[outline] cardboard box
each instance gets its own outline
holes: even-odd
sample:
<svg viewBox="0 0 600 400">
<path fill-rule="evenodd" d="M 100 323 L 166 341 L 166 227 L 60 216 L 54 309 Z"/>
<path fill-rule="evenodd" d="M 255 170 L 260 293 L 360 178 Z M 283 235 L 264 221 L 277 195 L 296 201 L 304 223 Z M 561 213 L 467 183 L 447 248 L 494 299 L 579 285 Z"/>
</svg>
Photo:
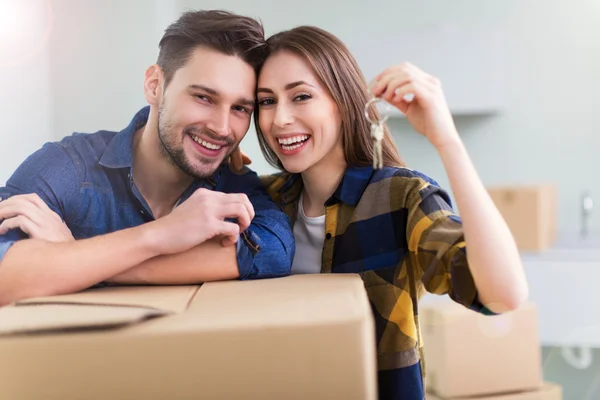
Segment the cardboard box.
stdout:
<svg viewBox="0 0 600 400">
<path fill-rule="evenodd" d="M 491 187 L 487 189 L 490 196 L 511 230 L 519 249 L 527 251 L 542 251 L 554 245 L 557 237 L 557 198 L 556 187 L 549 185 L 540 185 L 536 186 L 521 186 Z"/>
<path fill-rule="evenodd" d="M 486 396 L 473 396 L 466 398 L 462 397 L 456 398 L 439 397 L 430 393 L 426 394 L 426 400 L 562 400 L 563 396 L 562 387 L 556 383 L 548 382 L 544 382 L 543 386 L 540 389 L 527 391 L 521 391 L 509 393 L 498 394 L 494 394 Z"/>
<path fill-rule="evenodd" d="M 453 302 L 444 302 L 421 307 L 420 316 L 426 371 L 426 388 L 428 392 L 444 398 L 467 396 L 480 396 L 498 393 L 540 389 L 543 383 L 542 372 L 542 363 L 536 307 L 530 303 L 524 305 L 518 310 L 494 316 L 479 314 Z"/>
<path fill-rule="evenodd" d="M 376 399 L 376 350 L 372 314 L 362 281 L 357 275 L 323 274 L 254 281 L 236 281 L 209 283 L 200 286 L 134 287 L 114 287 L 90 290 L 78 294 L 36 299 L 0 309 L 0 386 L 2 399 L 62 399 L 250 399 Z"/>
<path fill-rule="evenodd" d="M 542 388 L 538 390 L 517 392 L 505 394 L 499 394 L 487 396 L 483 396 L 469 397 L 468 399 L 462 398 L 443 398 L 430 394 L 426 394 L 426 400 L 562 400 L 563 398 L 562 387 L 557 384 L 549 382 L 545 382 Z"/>
</svg>

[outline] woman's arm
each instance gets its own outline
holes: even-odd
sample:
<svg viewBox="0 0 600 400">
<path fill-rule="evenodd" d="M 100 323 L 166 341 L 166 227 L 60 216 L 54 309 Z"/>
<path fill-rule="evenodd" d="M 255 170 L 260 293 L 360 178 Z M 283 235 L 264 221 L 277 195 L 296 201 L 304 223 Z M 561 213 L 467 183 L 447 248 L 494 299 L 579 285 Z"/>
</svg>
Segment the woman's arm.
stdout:
<svg viewBox="0 0 600 400">
<path fill-rule="evenodd" d="M 372 93 L 388 101 L 404 113 L 415 130 L 427 137 L 437 150 L 447 172 L 461 218 L 466 243 L 469 268 L 477 289 L 479 301 L 493 312 L 502 312 L 516 309 L 528 297 L 528 286 L 518 250 L 511 232 L 484 187 L 458 134 L 438 79 L 427 74 L 411 64 L 405 63 L 387 69 L 377 77 L 371 85 Z"/>
</svg>

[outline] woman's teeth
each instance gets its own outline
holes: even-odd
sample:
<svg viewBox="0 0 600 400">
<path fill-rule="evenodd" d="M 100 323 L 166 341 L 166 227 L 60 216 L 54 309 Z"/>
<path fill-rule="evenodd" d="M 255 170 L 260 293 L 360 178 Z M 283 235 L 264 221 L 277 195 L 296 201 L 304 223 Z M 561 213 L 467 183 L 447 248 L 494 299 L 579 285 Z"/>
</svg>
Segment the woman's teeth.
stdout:
<svg viewBox="0 0 600 400">
<path fill-rule="evenodd" d="M 208 149 L 213 150 L 218 150 L 222 148 L 222 146 L 216 145 L 205 141 L 193 135 L 191 135 L 192 139 L 199 144 Z"/>
<path fill-rule="evenodd" d="M 307 135 L 299 135 L 294 137 L 282 138 L 278 139 L 278 142 L 284 150 L 290 151 L 300 147 L 307 139 L 308 141 L 309 136 Z"/>
</svg>

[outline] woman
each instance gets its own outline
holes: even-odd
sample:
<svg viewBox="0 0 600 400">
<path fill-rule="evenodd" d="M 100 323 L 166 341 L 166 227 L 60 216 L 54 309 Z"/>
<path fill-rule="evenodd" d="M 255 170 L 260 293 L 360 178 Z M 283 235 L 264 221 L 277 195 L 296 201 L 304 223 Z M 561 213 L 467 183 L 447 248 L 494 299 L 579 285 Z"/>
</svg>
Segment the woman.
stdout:
<svg viewBox="0 0 600 400">
<path fill-rule="evenodd" d="M 477 312 L 499 313 L 515 309 L 526 299 L 528 290 L 518 251 L 508 228 L 488 195 L 473 166 L 457 132 L 438 80 L 410 64 L 403 64 L 386 69 L 372 83 L 369 90 L 355 60 L 344 45 L 333 35 L 316 27 L 300 27 L 274 35 L 268 41 L 268 56 L 259 74 L 255 123 L 262 150 L 267 160 L 284 172 L 264 179 L 270 194 L 294 222 L 296 250 L 292 273 L 359 273 L 363 278 L 375 317 L 378 346 L 379 390 L 381 398 L 420 399 L 424 398 L 422 359 L 417 304 L 425 290 L 437 294 L 447 294 L 455 301 Z M 448 194 L 434 181 L 423 174 L 405 167 L 387 129 L 383 141 L 384 169 L 373 169 L 370 126 L 364 115 L 364 107 L 372 95 L 382 98 L 403 112 L 416 131 L 425 136 L 437 150 L 445 166 L 461 217 L 452 211 Z M 369 110 L 374 119 L 379 117 L 374 103 Z"/>
</svg>

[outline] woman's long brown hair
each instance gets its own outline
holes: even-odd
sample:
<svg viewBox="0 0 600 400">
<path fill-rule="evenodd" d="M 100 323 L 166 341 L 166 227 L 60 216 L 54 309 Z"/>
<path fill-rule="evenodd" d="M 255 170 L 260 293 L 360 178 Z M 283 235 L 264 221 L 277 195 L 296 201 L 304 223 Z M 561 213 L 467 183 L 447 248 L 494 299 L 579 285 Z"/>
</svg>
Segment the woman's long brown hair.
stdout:
<svg viewBox="0 0 600 400">
<path fill-rule="evenodd" d="M 373 142 L 370 135 L 370 123 L 365 119 L 364 108 L 370 97 L 366 81 L 355 59 L 345 45 L 334 35 L 322 29 L 311 26 L 302 26 L 275 34 L 267 40 L 267 57 L 281 51 L 289 51 L 307 60 L 318 77 L 329 91 L 340 112 L 342 141 L 347 164 L 353 166 L 367 166 L 373 164 Z M 382 146 L 383 165 L 397 167 L 405 166 L 389 131 L 386 126 Z M 283 165 L 269 146 L 259 126 L 259 110 L 255 110 L 254 121 L 261 149 L 267 161 L 276 168 L 284 170 Z M 369 111 L 373 120 L 379 119 L 380 115 L 375 104 L 371 104 Z"/>
</svg>

